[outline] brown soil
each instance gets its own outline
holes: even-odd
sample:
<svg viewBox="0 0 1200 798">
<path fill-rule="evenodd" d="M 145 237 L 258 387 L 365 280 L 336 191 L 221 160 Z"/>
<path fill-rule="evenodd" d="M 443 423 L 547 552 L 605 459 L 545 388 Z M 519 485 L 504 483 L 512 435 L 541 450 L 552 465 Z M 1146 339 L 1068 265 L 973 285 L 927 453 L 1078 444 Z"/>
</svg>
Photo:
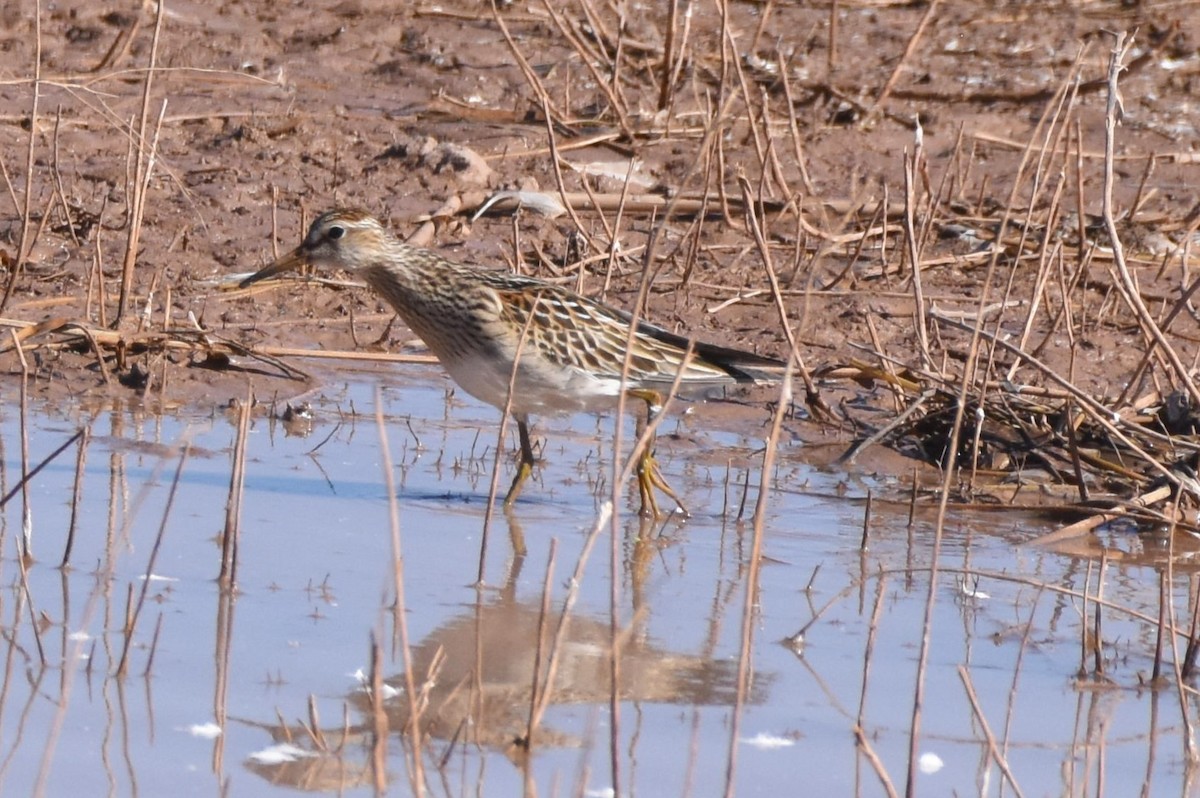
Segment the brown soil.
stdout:
<svg viewBox="0 0 1200 798">
<path fill-rule="evenodd" d="M 9 4 L 0 15 L 0 151 L 11 189 L 0 204 L 0 243 L 11 293 L 1 314 L 12 329 L 46 321 L 26 338 L 35 390 L 48 397 L 104 392 L 165 407 L 245 396 L 248 379 L 259 396 L 302 392 L 312 385 L 283 377 L 279 365 L 243 354 L 206 354 L 213 342 L 355 351 L 384 336 L 391 313 L 365 289 L 290 285 L 229 291 L 231 275 L 253 271 L 300 240 L 306 220 L 332 205 L 364 206 L 406 236 L 435 214 L 433 245 L 449 257 L 564 280 L 625 309 L 635 302 L 648 234 L 655 231 L 648 319 L 717 343 L 785 356 L 788 347 L 760 248 L 748 224 L 740 181 L 759 199 L 770 256 L 807 367 L 818 372 L 849 363 L 921 365 L 911 273 L 903 232 L 904 154 L 915 149 L 914 118 L 921 117 L 923 155 L 915 190 L 924 304 L 951 314 L 976 312 L 993 260 L 986 250 L 1007 210 L 1012 220 L 986 297 L 1005 304 L 986 329 L 1020 344 L 1091 395 L 1111 398 L 1124 388 L 1144 354 L 1144 333 L 1114 287 L 1106 240 L 1092 228 L 1101 209 L 1107 62 L 1115 31 L 1138 31 L 1122 85 L 1125 118 L 1117 134 L 1116 201 L 1140 290 L 1160 323 L 1190 279 L 1176 248 L 1194 220 L 1199 10 L 1194 4 L 964 2 L 929 5 L 874 2 L 823 4 L 731 3 L 724 33 L 718 4 L 674 4 L 512 3 L 494 15 L 488 3 L 402 4 L 370 0 L 334 3 L 170 2 L 156 34 L 155 8 L 114 12 L 92 2 L 44 3 L 38 34 L 33 3 Z M 563 162 L 561 189 L 573 193 L 575 217 L 496 211 L 472 221 L 474 209 L 494 190 L 540 190 L 559 196 L 548 130 Z M 644 203 L 600 214 L 581 191 L 619 199 L 631 155 L 636 158 L 630 195 L 707 199 L 707 212 L 665 213 Z M 945 376 L 960 373 L 971 334 L 944 323 L 930 324 L 929 368 Z M 838 380 L 826 398 L 892 409 L 892 397 L 873 384 Z M 1188 307 L 1169 326 L 1170 344 L 1191 364 L 1200 330 Z M 145 128 L 143 158 L 157 148 L 142 209 L 135 208 L 138 158 L 130 132 Z M 124 313 L 118 300 L 132 221 L 142 221 Z M 1157 360 L 1132 395 L 1176 380 Z M 1051 385 L 1041 371 L 1023 365 L 1010 376 L 1014 383 Z M 399 352 L 412 337 L 396 324 L 378 347 Z M 41 60 L 31 165 L 27 167 L 38 46 Z M 1013 356 L 999 348 L 987 365 L 1006 378 Z M 102 359 L 67 322 L 91 328 Z M 21 364 L 9 346 L 0 367 L 19 376 Z M 26 215 L 28 254 L 13 280 Z M 313 360 L 285 357 L 284 362 L 315 374 Z M 1076 92 L 1074 103 L 1058 111 L 1063 90 Z M 146 66 L 157 64 L 146 96 Z"/>
</svg>

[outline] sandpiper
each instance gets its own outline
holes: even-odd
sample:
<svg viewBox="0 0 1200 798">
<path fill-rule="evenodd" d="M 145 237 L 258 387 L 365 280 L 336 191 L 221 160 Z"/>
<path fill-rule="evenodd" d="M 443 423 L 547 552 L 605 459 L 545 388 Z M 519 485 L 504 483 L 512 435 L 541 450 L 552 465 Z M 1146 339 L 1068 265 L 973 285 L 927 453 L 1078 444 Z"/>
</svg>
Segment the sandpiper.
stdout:
<svg viewBox="0 0 1200 798">
<path fill-rule="evenodd" d="M 681 386 L 701 388 L 739 383 L 766 383 L 778 380 L 785 366 L 781 361 L 733 349 L 695 342 L 642 321 L 630 336 L 631 315 L 538 279 L 456 263 L 428 250 L 398 240 L 374 217 L 360 210 L 340 209 L 323 213 L 312 224 L 301 246 L 241 282 L 241 287 L 302 266 L 340 269 L 360 277 L 385 299 L 435 355 L 454 380 L 469 394 L 502 410 L 508 405 L 517 423 L 520 451 L 518 470 L 504 500 L 507 506 L 516 499 L 535 462 L 529 431 L 530 414 L 605 410 L 614 407 L 621 393 L 646 402 L 648 419 L 661 409 L 663 397 L 681 371 Z M 653 489 L 658 488 L 684 509 L 658 468 L 651 441 L 640 460 L 637 471 L 642 513 L 660 515 Z M 621 377 L 628 356 L 628 373 Z"/>
</svg>

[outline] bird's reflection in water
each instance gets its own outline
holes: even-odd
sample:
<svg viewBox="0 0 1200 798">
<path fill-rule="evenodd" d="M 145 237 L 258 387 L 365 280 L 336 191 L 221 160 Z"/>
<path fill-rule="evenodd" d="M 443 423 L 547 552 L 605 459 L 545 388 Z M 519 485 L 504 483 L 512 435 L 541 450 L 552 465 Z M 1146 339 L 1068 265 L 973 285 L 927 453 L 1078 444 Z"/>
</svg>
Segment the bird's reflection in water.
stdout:
<svg viewBox="0 0 1200 798">
<path fill-rule="evenodd" d="M 583 738 L 540 722 L 530 742 L 528 733 L 539 632 L 543 665 L 539 690 L 548 706 L 589 704 L 606 707 L 610 697 L 610 625 L 606 616 L 571 613 L 563 633 L 552 683 L 547 689 L 545 664 L 559 624 L 561 601 L 542 623 L 540 598 L 518 599 L 515 588 L 522 558 L 516 557 L 504 586 L 436 629 L 411 650 L 420 728 L 428 763 L 443 762 L 461 744 L 502 752 L 518 765 L 540 747 L 573 747 L 583 745 Z M 251 757 L 246 766 L 272 782 L 309 790 L 340 789 L 370 783 L 371 697 L 364 689 L 348 696 L 352 722 L 318 730 L 302 724 L 266 726 L 277 744 L 278 756 Z M 732 706 L 736 699 L 737 660 L 715 659 L 704 653 L 675 652 L 646 633 L 644 607 L 619 637 L 619 694 L 621 701 L 703 706 Z M 390 689 L 383 704 L 388 731 L 408 735 L 412 705 L 404 691 L 405 678 L 401 675 L 385 680 Z M 764 701 L 771 676 L 757 673 L 746 695 L 750 704 Z M 636 543 L 630 559 L 638 560 Z"/>
</svg>

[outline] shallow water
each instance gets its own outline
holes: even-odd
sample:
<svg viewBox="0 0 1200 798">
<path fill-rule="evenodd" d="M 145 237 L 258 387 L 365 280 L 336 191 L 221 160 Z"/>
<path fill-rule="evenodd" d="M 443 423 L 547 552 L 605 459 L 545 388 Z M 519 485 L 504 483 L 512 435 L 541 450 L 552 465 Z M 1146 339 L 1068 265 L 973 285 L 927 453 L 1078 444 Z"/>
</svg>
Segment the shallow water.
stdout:
<svg viewBox="0 0 1200 798">
<path fill-rule="evenodd" d="M 745 702 L 735 710 L 752 529 L 732 519 L 748 479 L 748 520 L 760 477 L 755 424 L 739 433 L 709 429 L 691 415 L 671 418 L 660 451 L 664 470 L 694 514 L 646 531 L 624 492 L 616 544 L 604 525 L 576 584 L 571 581 L 611 480 L 612 420 L 587 417 L 538 420 L 546 462 L 513 511 L 492 518 L 481 590 L 474 588 L 498 424 L 495 410 L 447 394 L 448 383 L 436 370 L 392 372 L 380 395 L 396 482 L 407 632 L 417 687 L 426 684 L 422 760 L 430 794 L 515 795 L 529 779 L 539 795 L 602 794 L 612 786 L 609 668 L 611 556 L 615 550 L 621 642 L 617 756 L 622 791 L 644 795 L 713 795 L 731 779 L 736 795 L 884 794 L 879 771 L 903 790 L 933 534 L 929 520 L 907 526 L 907 510 L 874 503 L 869 551 L 859 554 L 866 490 L 885 491 L 888 479 L 813 469 L 800 445 L 782 447 L 766 516 L 761 580 L 753 598 Z M 236 430 L 236 411 L 149 416 L 126 410 L 36 407 L 29 413 L 29 462 L 38 462 L 82 427 L 91 431 L 80 470 L 74 445 L 31 480 L 27 502 L 19 494 L 5 506 L 0 603 L 5 678 L 0 700 L 0 793 L 23 794 L 249 794 L 296 790 L 369 794 L 378 780 L 396 794 L 411 793 L 404 669 L 396 617 L 388 499 L 375 412 L 378 375 L 350 374 L 312 398 L 312 432 L 294 436 L 259 414 L 250 426 L 234 595 L 216 583 Z M 924 794 L 998 794 L 1002 778 L 962 680 L 968 675 L 995 743 L 1025 794 L 1070 793 L 1186 789 L 1178 694 L 1137 689 L 1153 662 L 1154 625 L 1113 610 L 1103 617 L 1108 686 L 1079 680 L 1082 601 L 1060 591 L 1084 589 L 1088 563 L 1018 545 L 1050 527 L 1020 514 L 951 515 L 942 545 L 919 751 L 939 757 L 942 767 L 917 779 Z M 527 728 L 543 584 L 552 547 L 551 631 L 573 583 L 579 588 L 532 754 L 512 744 Z M 1104 598 L 1156 617 L 1159 584 L 1153 569 L 1109 564 Z M 361 686 L 374 638 L 381 642 L 388 734 L 383 770 L 372 771 L 370 699 Z M 22 466 L 16 397 L 6 396 L 1 431 L 5 492 L 18 482 Z M 147 587 L 123 678 L 117 677 L 128 606 Z M 60 570 L 78 469 L 80 475 L 72 567 Z M 26 505 L 33 555 L 24 588 L 18 559 Z M 799 652 L 781 643 L 810 623 Z M 529 554 L 515 557 L 510 537 L 519 529 Z M 961 568 L 990 575 L 960 587 Z M 879 770 L 855 741 L 859 723 Z M 1186 584 L 1178 581 L 1176 604 L 1183 624 Z M 501 492 L 512 475 L 505 456 Z"/>
</svg>

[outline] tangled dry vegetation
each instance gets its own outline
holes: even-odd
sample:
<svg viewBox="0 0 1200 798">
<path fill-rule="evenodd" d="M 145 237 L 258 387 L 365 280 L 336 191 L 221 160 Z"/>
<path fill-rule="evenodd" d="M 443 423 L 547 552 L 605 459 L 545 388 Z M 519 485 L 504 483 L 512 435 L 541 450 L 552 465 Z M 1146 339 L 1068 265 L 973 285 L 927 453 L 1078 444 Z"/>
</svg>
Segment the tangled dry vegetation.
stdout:
<svg viewBox="0 0 1200 798">
<path fill-rule="evenodd" d="M 260 396 L 298 390 L 309 377 L 294 361 L 317 342 L 326 357 L 350 357 L 362 341 L 393 344 L 390 314 L 369 296 L 328 280 L 334 291 L 233 290 L 253 254 L 295 239 L 307 216 L 338 200 L 407 219 L 415 241 L 458 244 L 461 259 L 495 259 L 609 300 L 683 332 L 797 359 L 811 431 L 846 436 L 846 459 L 862 462 L 881 444 L 944 469 L 936 494 L 1007 506 L 1036 499 L 1083 515 L 1051 538 L 1059 545 L 1124 515 L 1144 526 L 1196 531 L 1197 317 L 1189 256 L 1200 221 L 1185 104 L 1195 75 L 1197 12 L 1181 2 L 1137 11 L 1119 4 L 907 4 L 836 2 L 812 9 L 768 3 L 696 5 L 674 0 L 652 11 L 592 0 L 454 9 L 419 6 L 401 11 L 363 0 L 307 15 L 287 7 L 169 15 L 162 5 L 120 15 L 67 4 L 52 13 L 6 12 L 8 62 L 25 68 L 5 79 L 4 176 L 10 204 L 2 219 L 4 363 L 42 393 L 134 392 L 157 406 L 243 395 L 248 378 Z M 1138 101 L 1122 123 L 1121 90 Z"/>
</svg>

